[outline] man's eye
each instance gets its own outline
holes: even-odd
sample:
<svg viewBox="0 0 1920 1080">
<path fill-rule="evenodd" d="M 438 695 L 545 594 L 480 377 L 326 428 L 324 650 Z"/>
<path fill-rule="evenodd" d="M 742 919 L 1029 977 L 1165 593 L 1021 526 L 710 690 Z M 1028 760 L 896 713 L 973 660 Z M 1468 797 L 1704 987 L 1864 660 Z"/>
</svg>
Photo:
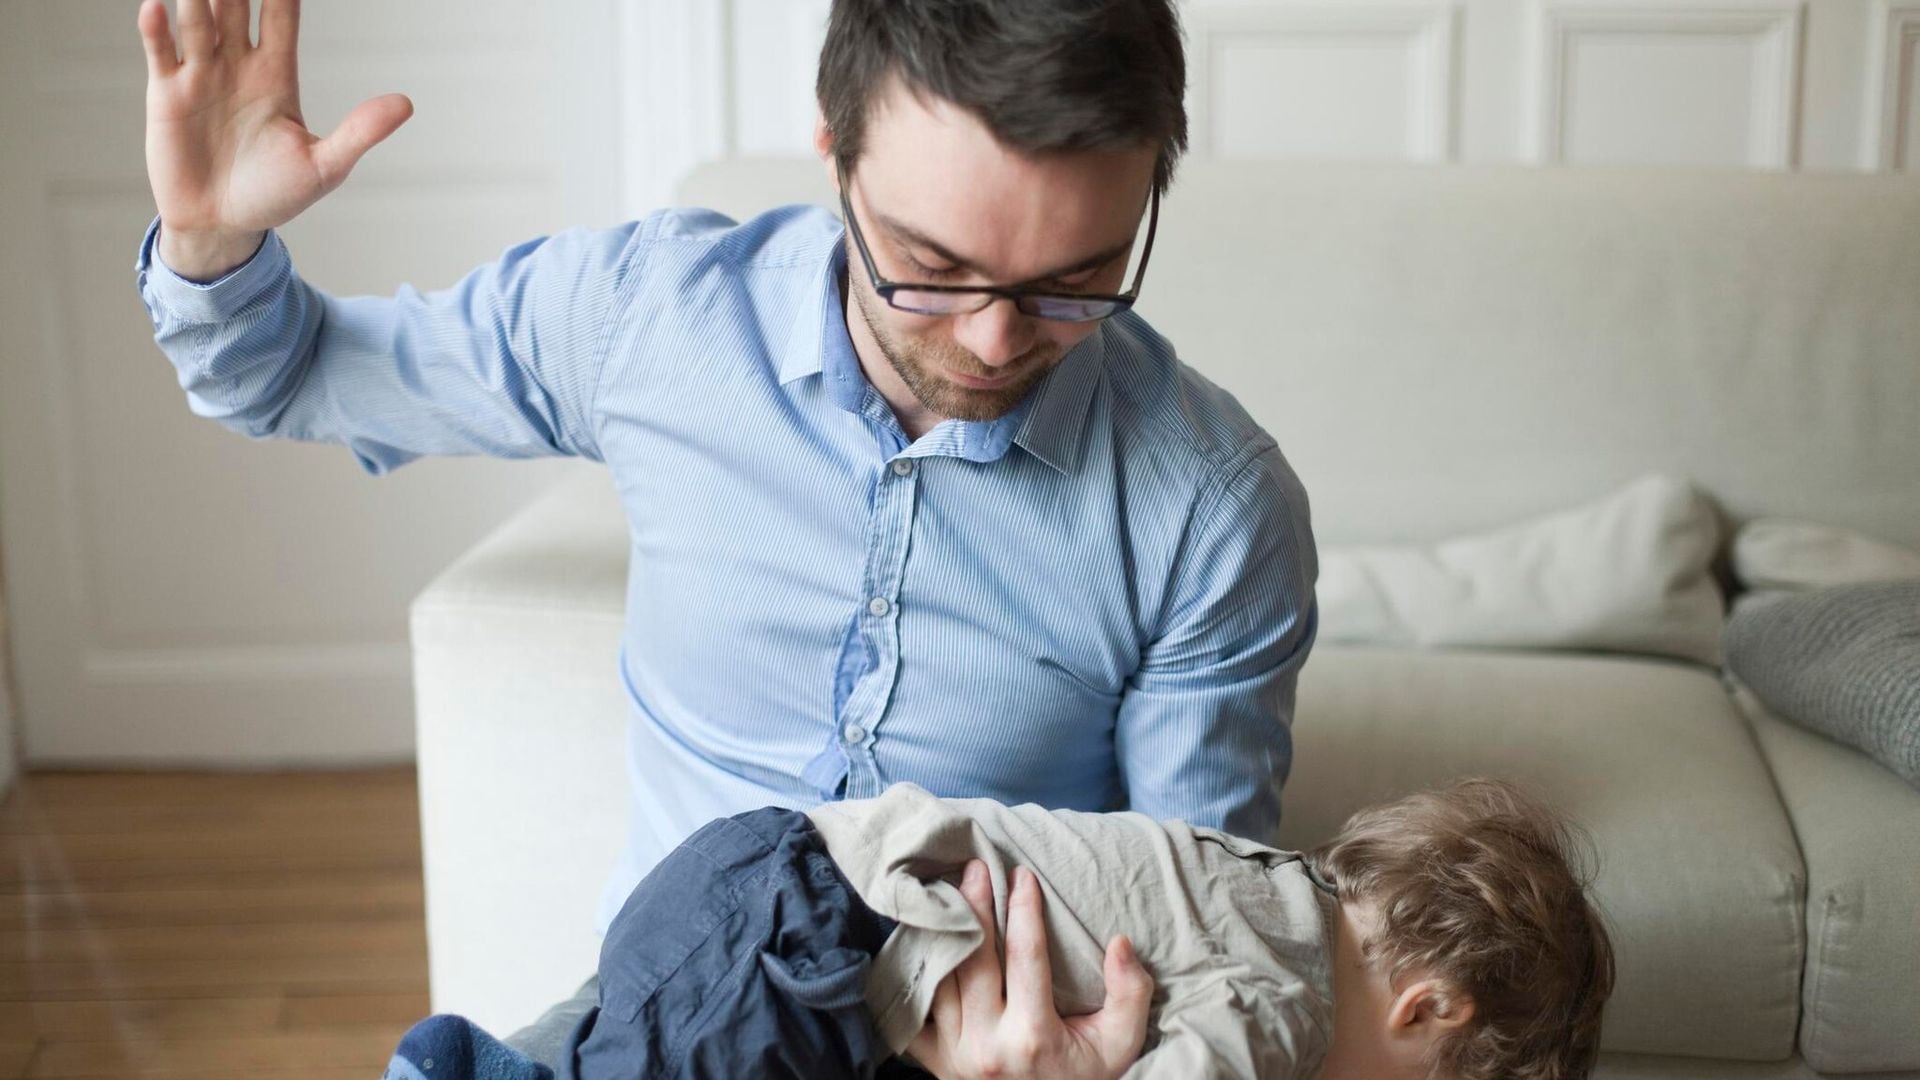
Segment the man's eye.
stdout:
<svg viewBox="0 0 1920 1080">
<path fill-rule="evenodd" d="M 958 268 L 954 267 L 935 268 L 927 266 L 919 261 L 910 257 L 909 260 L 917 273 L 928 278 L 945 279 L 954 277 L 959 273 Z"/>
<path fill-rule="evenodd" d="M 1083 275 L 1079 275 L 1069 279 L 1056 279 L 1046 284 L 1046 288 L 1063 293 L 1074 293 L 1084 291 L 1091 285 L 1094 275 L 1090 273 Z"/>
</svg>

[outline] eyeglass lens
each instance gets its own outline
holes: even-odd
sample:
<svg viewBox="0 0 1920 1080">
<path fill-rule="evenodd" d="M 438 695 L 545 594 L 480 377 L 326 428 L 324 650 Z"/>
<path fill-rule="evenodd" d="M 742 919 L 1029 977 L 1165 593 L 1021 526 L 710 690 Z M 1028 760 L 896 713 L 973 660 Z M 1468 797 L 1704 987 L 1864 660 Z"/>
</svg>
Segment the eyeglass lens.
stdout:
<svg viewBox="0 0 1920 1080">
<path fill-rule="evenodd" d="M 967 314 L 984 309 L 994 298 L 994 294 L 982 292 L 937 292 L 900 288 L 891 291 L 888 302 L 898 309 L 922 315 L 948 315 Z M 1030 316 L 1059 321 L 1082 322 L 1109 317 L 1122 306 L 1112 300 L 1089 298 L 1085 299 L 1062 295 L 1022 295 L 1016 301 L 1017 309 Z"/>
</svg>

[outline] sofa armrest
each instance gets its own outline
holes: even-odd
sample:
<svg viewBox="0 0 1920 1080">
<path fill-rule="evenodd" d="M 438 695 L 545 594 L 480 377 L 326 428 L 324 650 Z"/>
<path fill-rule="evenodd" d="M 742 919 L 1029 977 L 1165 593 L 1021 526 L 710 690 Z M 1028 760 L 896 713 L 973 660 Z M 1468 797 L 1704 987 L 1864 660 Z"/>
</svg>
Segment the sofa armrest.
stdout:
<svg viewBox="0 0 1920 1080">
<path fill-rule="evenodd" d="M 1807 951 L 1799 1041 L 1801 1054 L 1812 1067 L 1828 1074 L 1920 1069 L 1920 885 L 1920 794 L 1890 770 L 1858 751 L 1781 719 L 1736 681 L 1733 691 L 1768 763 L 1804 855 L 1807 872 Z"/>
<path fill-rule="evenodd" d="M 573 992 L 595 969 L 599 944 L 593 921 L 599 892 L 623 842 L 628 800 L 623 748 L 627 709 L 617 670 L 628 543 L 626 525 L 604 469 L 564 482 L 496 530 L 439 575 L 411 604 L 420 799 L 432 1005 L 436 1012 L 460 1012 L 490 1030 L 509 1033 Z"/>
</svg>

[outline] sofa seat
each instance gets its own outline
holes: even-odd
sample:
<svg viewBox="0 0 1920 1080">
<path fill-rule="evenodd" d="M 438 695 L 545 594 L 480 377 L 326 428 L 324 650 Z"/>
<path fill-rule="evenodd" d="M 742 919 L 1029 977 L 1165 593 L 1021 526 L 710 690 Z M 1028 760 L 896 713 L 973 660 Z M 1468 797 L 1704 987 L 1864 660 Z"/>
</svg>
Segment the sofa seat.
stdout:
<svg viewBox="0 0 1920 1080">
<path fill-rule="evenodd" d="M 1792 1056 L 1799 1013 L 1805 869 L 1788 819 L 1745 721 L 1713 670 L 1684 663 L 1623 657 L 1498 651 L 1426 651 L 1323 646 L 1316 649 L 1302 676 L 1294 727 L 1295 752 L 1279 843 L 1306 848 L 1333 834 L 1348 814 L 1369 803 L 1465 774 L 1486 773 L 1528 782 L 1588 829 L 1601 855 L 1594 891 L 1615 938 L 1619 980 L 1606 1017 L 1602 1047 L 1611 1051 L 1775 1062 Z"/>
</svg>

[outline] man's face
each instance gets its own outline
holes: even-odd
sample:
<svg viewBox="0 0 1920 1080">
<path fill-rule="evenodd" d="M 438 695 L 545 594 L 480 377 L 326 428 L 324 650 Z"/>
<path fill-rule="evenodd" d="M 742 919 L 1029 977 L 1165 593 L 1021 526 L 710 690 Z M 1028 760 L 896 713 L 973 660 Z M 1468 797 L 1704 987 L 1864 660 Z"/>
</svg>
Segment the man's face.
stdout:
<svg viewBox="0 0 1920 1080">
<path fill-rule="evenodd" d="M 1125 288 L 1129 259 L 1149 193 L 1157 147 L 1086 151 L 1030 159 L 1000 145 L 979 119 L 944 100 L 917 98 L 894 79 L 869 111 L 865 150 L 849 175 L 849 200 L 882 278 L 907 283 L 1020 285 L 1069 292 L 1118 293 Z M 849 239 L 849 289 L 873 343 L 919 406 L 936 418 L 990 420 L 1008 413 L 1065 353 L 1096 329 L 1099 324 L 1054 322 L 1026 316 L 1003 298 L 972 314 L 932 317 L 898 311 L 876 294 Z M 816 140 L 831 165 L 830 138 L 822 129 Z"/>
</svg>

